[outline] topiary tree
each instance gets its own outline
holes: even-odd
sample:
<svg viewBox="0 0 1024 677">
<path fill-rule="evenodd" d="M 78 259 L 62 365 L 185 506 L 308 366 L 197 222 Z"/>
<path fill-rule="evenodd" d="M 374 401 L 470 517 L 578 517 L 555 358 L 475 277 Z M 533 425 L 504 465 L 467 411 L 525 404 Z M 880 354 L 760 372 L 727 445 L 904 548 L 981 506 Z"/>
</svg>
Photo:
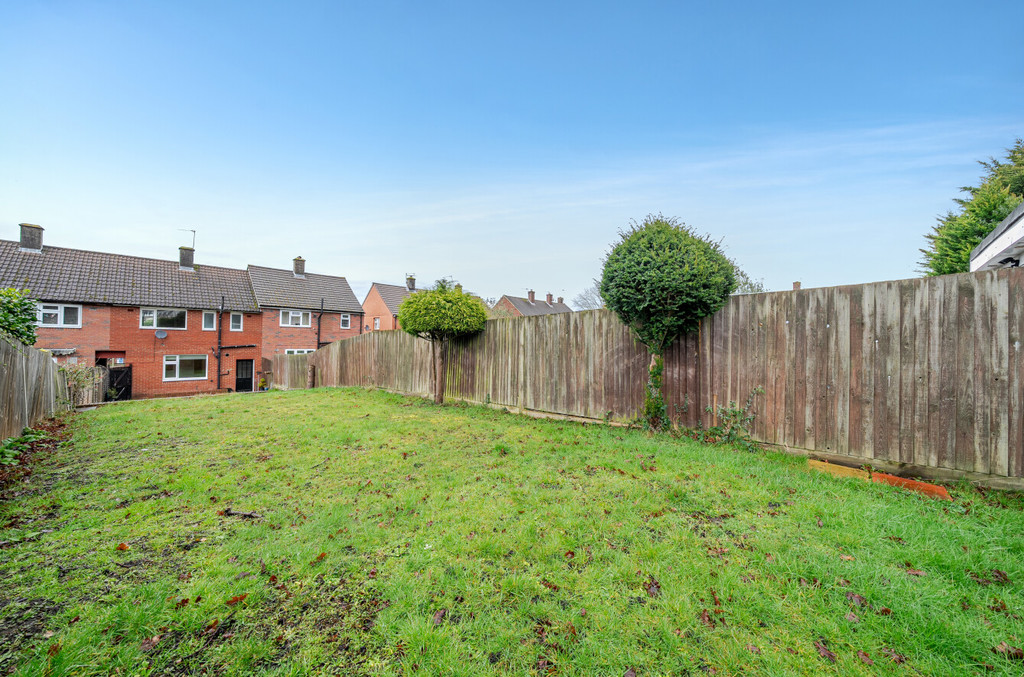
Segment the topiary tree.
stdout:
<svg viewBox="0 0 1024 677">
<path fill-rule="evenodd" d="M 29 297 L 27 291 L 23 292 L 12 288 L 0 289 L 0 334 L 5 334 L 22 344 L 30 346 L 34 344 L 36 339 L 35 333 L 37 317 L 37 310 L 35 301 Z"/>
<path fill-rule="evenodd" d="M 612 248 L 605 259 L 600 288 L 601 295 L 608 307 L 631 329 L 652 354 L 642 419 L 649 428 L 657 430 L 667 425 L 666 410 L 661 388 L 664 352 L 678 336 L 696 330 L 701 319 L 713 314 L 722 307 L 737 285 L 733 265 L 714 240 L 696 234 L 681 221 L 659 215 L 649 215 L 640 223 L 632 221 L 629 229 L 620 232 L 621 241 Z"/>
<path fill-rule="evenodd" d="M 443 403 L 445 385 L 445 368 L 444 359 L 448 343 L 451 339 L 480 332 L 484 327 L 487 319 L 487 307 L 477 298 L 464 292 L 461 287 L 441 278 L 434 287 L 420 291 L 407 297 L 399 308 L 398 319 L 402 330 L 431 342 L 435 404 Z"/>
</svg>

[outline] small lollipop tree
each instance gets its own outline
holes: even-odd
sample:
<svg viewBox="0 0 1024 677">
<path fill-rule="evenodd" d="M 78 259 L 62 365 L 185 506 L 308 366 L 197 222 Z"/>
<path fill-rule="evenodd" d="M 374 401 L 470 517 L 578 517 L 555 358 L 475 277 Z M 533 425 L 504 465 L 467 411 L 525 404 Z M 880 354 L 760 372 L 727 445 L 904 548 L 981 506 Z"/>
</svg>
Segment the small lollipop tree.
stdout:
<svg viewBox="0 0 1024 677">
<path fill-rule="evenodd" d="M 699 235 L 679 220 L 658 215 L 649 215 L 641 222 L 632 221 L 628 229 L 620 232 L 620 241 L 613 246 L 605 260 L 599 292 L 606 304 L 649 350 L 651 358 L 642 419 L 648 428 L 659 431 L 667 425 L 666 407 L 661 389 L 664 353 L 679 336 L 696 330 L 701 319 L 713 314 L 722 307 L 737 285 L 734 268 L 717 243 L 708 236 Z"/>
<path fill-rule="evenodd" d="M 398 319 L 402 329 L 408 333 L 431 341 L 434 400 L 438 405 L 443 402 L 446 371 L 444 361 L 448 343 L 451 339 L 476 333 L 484 328 L 487 318 L 487 307 L 477 298 L 462 291 L 462 287 L 442 278 L 431 288 L 416 292 L 405 299 L 399 308 Z"/>
</svg>

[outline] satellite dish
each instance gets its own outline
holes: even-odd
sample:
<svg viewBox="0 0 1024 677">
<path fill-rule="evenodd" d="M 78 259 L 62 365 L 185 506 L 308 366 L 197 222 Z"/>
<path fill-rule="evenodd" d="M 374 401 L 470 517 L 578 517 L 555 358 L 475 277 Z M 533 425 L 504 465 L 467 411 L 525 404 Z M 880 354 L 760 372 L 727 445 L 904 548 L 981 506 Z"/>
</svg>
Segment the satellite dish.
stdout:
<svg viewBox="0 0 1024 677">
<path fill-rule="evenodd" d="M 164 339 L 168 336 L 167 331 L 163 330 L 157 330 L 155 333 L 156 338 L 160 339 Z"/>
</svg>

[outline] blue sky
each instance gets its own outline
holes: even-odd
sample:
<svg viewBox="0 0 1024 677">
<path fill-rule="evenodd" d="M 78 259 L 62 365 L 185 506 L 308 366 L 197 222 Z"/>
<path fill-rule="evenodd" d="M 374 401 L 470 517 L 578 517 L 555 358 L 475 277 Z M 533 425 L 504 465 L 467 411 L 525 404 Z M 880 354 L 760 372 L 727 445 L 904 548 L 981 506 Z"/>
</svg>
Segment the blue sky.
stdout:
<svg viewBox="0 0 1024 677">
<path fill-rule="evenodd" d="M 407 271 L 424 283 L 450 275 L 484 296 L 549 292 L 571 298 L 599 275 L 602 257 L 630 219 L 662 211 L 722 240 L 729 255 L 773 289 L 855 283 L 915 276 L 924 235 L 963 185 L 977 182 L 977 160 L 999 155 L 1024 131 L 1024 3 L 1014 2 L 622 2 L 118 2 L 0 2 L 0 237 L 15 240 L 19 221 L 43 225 L 47 244 L 168 258 L 197 231 L 197 263 L 288 267 L 296 254 L 307 258 L 307 270 L 347 276 L 361 299 L 372 281 L 400 283 Z"/>
</svg>

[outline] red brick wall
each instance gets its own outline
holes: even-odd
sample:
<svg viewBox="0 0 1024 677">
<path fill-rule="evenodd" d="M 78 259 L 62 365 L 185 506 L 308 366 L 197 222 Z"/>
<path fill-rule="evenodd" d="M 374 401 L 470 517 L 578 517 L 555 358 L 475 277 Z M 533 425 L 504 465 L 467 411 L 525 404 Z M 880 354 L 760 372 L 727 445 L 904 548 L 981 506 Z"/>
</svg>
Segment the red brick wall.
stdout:
<svg viewBox="0 0 1024 677">
<path fill-rule="evenodd" d="M 311 327 L 280 326 L 280 309 L 265 308 L 262 317 L 262 357 L 270 359 L 276 354 L 284 354 L 287 349 L 317 349 L 317 319 L 318 311 L 311 311 Z M 325 312 L 322 316 L 320 342 L 324 344 L 359 335 L 361 317 L 356 313 L 350 313 L 350 329 L 341 329 L 341 313 Z"/>
<path fill-rule="evenodd" d="M 368 326 L 370 331 L 374 331 L 374 319 L 379 317 L 380 323 L 379 330 L 391 330 L 400 328 L 397 321 L 383 300 L 375 286 L 373 285 L 362 305 L 364 313 L 364 326 Z"/>
<path fill-rule="evenodd" d="M 503 296 L 495 305 L 493 311 L 500 316 L 503 313 L 507 313 L 507 316 L 516 317 L 522 316 L 522 313 L 517 309 Z"/>
<path fill-rule="evenodd" d="M 157 339 L 153 328 L 140 328 L 140 309 L 136 308 L 111 308 L 110 350 L 125 351 L 125 364 L 132 365 L 132 384 L 133 398 L 215 392 L 217 388 L 217 361 L 215 356 L 218 332 L 202 330 L 202 311 L 187 311 L 187 328 L 183 330 L 166 329 L 167 338 Z M 224 323 L 221 328 L 222 346 L 253 345 L 249 348 L 225 348 L 222 352 L 220 369 L 222 389 L 235 389 L 236 359 L 254 359 L 254 372 L 260 369 L 260 347 L 262 332 L 261 314 L 257 313 L 243 313 L 243 331 L 230 331 L 230 313 L 226 312 L 217 320 Z M 203 380 L 163 381 L 164 355 L 207 355 L 207 378 Z M 255 372 L 254 381 L 258 383 L 261 374 Z"/>
<path fill-rule="evenodd" d="M 95 365 L 95 351 L 107 349 L 110 341 L 110 312 L 112 308 L 108 306 L 83 305 L 81 312 L 82 327 L 77 329 L 48 327 L 37 327 L 35 347 L 41 349 L 59 349 L 74 348 L 76 352 L 71 356 L 57 358 L 62 362 L 68 362 L 90 366 Z"/>
</svg>

